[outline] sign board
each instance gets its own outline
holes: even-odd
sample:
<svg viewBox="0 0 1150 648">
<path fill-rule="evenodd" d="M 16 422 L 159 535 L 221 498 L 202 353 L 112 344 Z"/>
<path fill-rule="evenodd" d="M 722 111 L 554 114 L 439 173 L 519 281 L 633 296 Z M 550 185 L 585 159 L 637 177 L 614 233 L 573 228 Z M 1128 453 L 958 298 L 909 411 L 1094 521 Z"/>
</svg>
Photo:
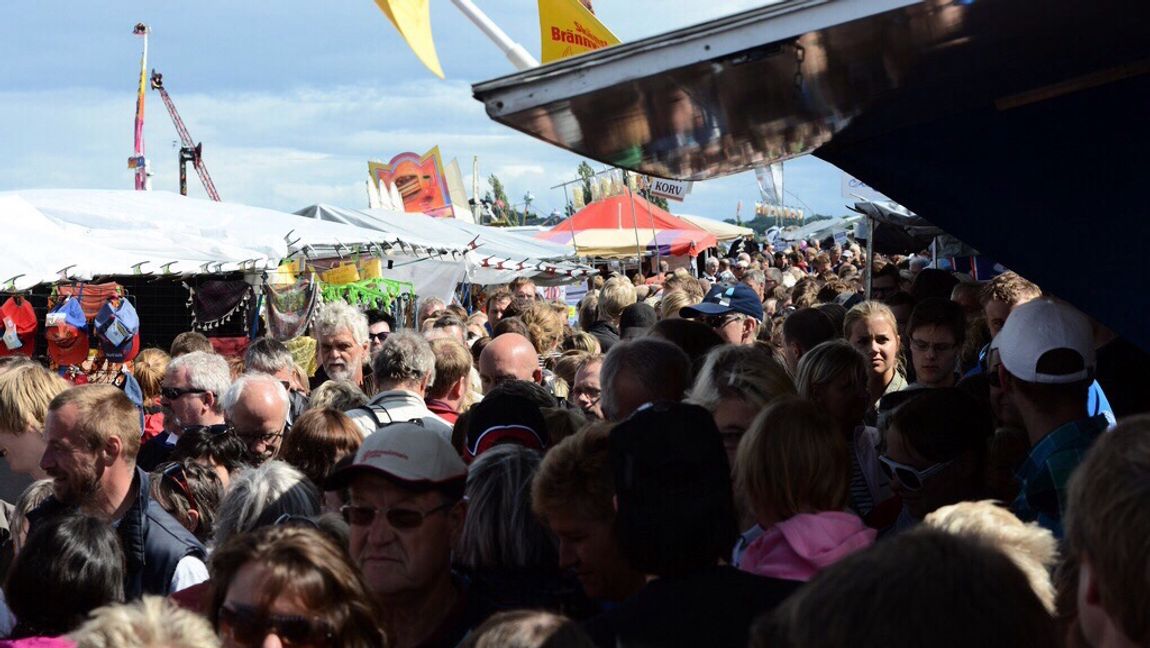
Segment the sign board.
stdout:
<svg viewBox="0 0 1150 648">
<path fill-rule="evenodd" d="M 874 202 L 894 202 L 892 199 L 871 187 L 864 182 L 843 172 L 841 179 L 841 193 L 844 198 L 862 199 Z"/>
<path fill-rule="evenodd" d="M 652 178 L 648 188 L 651 194 L 681 203 L 690 192 L 692 182 L 684 182 L 669 180 L 658 178 Z"/>
</svg>

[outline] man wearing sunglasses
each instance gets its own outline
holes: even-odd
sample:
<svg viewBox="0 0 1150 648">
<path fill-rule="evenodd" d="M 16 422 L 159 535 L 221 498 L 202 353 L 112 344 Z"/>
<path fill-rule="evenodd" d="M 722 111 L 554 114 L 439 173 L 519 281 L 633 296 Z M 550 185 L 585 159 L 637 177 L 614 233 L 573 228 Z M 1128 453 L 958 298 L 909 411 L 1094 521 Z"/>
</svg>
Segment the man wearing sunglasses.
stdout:
<svg viewBox="0 0 1150 648">
<path fill-rule="evenodd" d="M 695 319 L 703 322 L 720 335 L 726 343 L 743 345 L 753 344 L 757 337 L 759 326 L 763 320 L 764 314 L 762 302 L 751 287 L 741 283 L 731 286 L 719 285 L 711 288 L 702 303 L 682 308 L 679 314 L 684 318 Z"/>
<path fill-rule="evenodd" d="M 161 404 L 169 415 L 165 419 L 166 432 L 151 439 L 140 448 L 136 463 L 146 471 L 151 471 L 168 460 L 184 430 L 191 427 L 221 425 L 225 423 L 221 398 L 231 383 L 231 372 L 225 359 L 218 354 L 198 351 L 180 356 L 172 360 L 166 369 L 161 388 Z"/>
<path fill-rule="evenodd" d="M 333 474 L 326 484 L 327 489 L 350 488 L 350 499 L 341 511 L 350 526 L 350 553 L 386 614 L 380 621 L 395 645 L 456 645 L 486 614 L 474 596 L 468 596 L 464 582 L 456 578 L 451 571 L 451 553 L 461 534 L 466 511 L 462 501 L 468 468 L 445 439 L 414 423 L 395 423 L 380 428 L 365 439 L 351 465 Z"/>
</svg>

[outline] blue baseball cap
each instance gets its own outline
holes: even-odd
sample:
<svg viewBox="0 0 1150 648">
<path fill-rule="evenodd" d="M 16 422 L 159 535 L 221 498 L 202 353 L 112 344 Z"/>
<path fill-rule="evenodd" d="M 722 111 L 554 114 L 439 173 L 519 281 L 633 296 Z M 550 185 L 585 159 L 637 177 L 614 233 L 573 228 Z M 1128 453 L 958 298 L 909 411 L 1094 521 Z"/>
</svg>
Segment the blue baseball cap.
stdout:
<svg viewBox="0 0 1150 648">
<path fill-rule="evenodd" d="M 740 313 L 751 317 L 761 322 L 764 318 L 763 306 L 761 300 L 749 286 L 740 283 L 732 285 L 718 285 L 711 288 L 701 304 L 683 307 L 680 311 L 680 316 L 686 318 L 723 315 L 733 312 Z"/>
</svg>

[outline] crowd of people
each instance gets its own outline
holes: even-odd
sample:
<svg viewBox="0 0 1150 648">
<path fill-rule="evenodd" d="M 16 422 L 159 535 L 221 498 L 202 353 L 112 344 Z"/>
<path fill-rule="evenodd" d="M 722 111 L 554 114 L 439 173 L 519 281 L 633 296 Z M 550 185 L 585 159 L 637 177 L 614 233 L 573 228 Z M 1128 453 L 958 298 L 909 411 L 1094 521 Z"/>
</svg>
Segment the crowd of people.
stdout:
<svg viewBox="0 0 1150 648">
<path fill-rule="evenodd" d="M 570 319 L 567 304 L 547 302 L 529 278 L 490 293 L 475 312 L 430 297 L 420 302 L 414 329 L 401 328 L 385 312 L 325 304 L 312 325 L 318 369 L 310 377 L 282 341 L 254 338 L 240 361 L 219 355 L 200 332 L 179 335 L 167 350 L 145 349 L 122 385 L 72 385 L 31 360 L 0 358 L 0 452 L 12 470 L 37 479 L 7 510 L 0 631 L 11 645 L 60 646 L 623 646 L 1150 646 L 1150 619 L 1140 601 L 1150 590 L 1150 425 L 1146 356 L 1067 304 L 1012 271 L 981 282 L 907 258 L 879 256 L 869 268 L 859 245 L 807 242 L 778 251 L 744 242 L 727 258 L 709 257 L 698 275 L 663 264 L 649 274 L 597 276 Z"/>
</svg>

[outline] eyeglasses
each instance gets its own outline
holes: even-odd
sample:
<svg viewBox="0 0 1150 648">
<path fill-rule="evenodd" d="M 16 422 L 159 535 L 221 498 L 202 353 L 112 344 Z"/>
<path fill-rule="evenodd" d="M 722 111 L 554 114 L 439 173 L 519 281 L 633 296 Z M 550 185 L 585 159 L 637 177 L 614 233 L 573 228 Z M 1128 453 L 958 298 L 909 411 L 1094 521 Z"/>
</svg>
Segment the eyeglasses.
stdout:
<svg viewBox="0 0 1150 648">
<path fill-rule="evenodd" d="M 911 346 L 913 351 L 919 353 L 924 353 L 930 350 L 940 354 L 952 352 L 958 345 L 951 343 L 932 343 L 911 337 Z"/>
<path fill-rule="evenodd" d="M 584 387 L 576 387 L 571 390 L 571 396 L 574 400 L 576 397 L 583 396 L 589 399 L 594 403 L 599 401 L 601 397 L 601 389 L 592 387 L 582 386 Z"/>
<path fill-rule="evenodd" d="M 166 480 L 170 481 L 187 501 L 190 508 L 195 509 L 195 503 L 192 497 L 190 487 L 187 481 L 182 463 L 176 462 L 169 465 L 160 472 L 161 480 Z"/>
<path fill-rule="evenodd" d="M 396 530 L 409 530 L 417 528 L 423 524 L 425 518 L 435 513 L 449 509 L 454 506 L 454 502 L 448 502 L 424 512 L 405 508 L 389 508 L 349 505 L 341 506 L 341 513 L 348 524 L 355 526 L 368 526 L 372 524 L 378 514 L 382 513 L 386 518 L 389 525 Z"/>
<path fill-rule="evenodd" d="M 385 331 L 383 332 L 373 333 L 369 333 L 369 338 L 373 341 L 381 342 L 385 341 L 390 334 L 390 332 Z"/>
<path fill-rule="evenodd" d="M 950 465 L 953 461 L 937 463 L 925 469 L 920 470 L 908 465 L 896 462 L 884 455 L 879 455 L 881 469 L 888 478 L 893 478 L 897 477 L 901 485 L 911 492 L 921 490 L 926 480 L 937 474 Z"/>
<path fill-rule="evenodd" d="M 268 614 L 258 607 L 236 603 L 226 603 L 219 609 L 219 619 L 221 630 L 237 643 L 244 646 L 260 646 L 268 635 L 275 634 L 286 646 L 300 646 L 326 644 L 335 638 L 331 625 L 318 619 L 294 615 L 282 615 Z"/>
<path fill-rule="evenodd" d="M 187 394 L 201 394 L 208 393 L 208 390 L 193 388 L 185 388 L 163 387 L 161 390 L 161 394 L 163 398 L 169 401 L 174 401 Z"/>
<path fill-rule="evenodd" d="M 240 430 L 232 426 L 231 431 L 242 440 L 246 443 L 252 443 L 261 442 L 265 444 L 270 444 L 280 437 L 283 437 L 286 430 L 285 424 L 285 430 L 280 432 L 251 431 L 247 430 Z"/>
<path fill-rule="evenodd" d="M 719 329 L 724 327 L 735 321 L 742 321 L 746 316 L 739 314 L 728 314 L 724 315 L 703 317 L 702 322 L 712 329 Z"/>
</svg>

